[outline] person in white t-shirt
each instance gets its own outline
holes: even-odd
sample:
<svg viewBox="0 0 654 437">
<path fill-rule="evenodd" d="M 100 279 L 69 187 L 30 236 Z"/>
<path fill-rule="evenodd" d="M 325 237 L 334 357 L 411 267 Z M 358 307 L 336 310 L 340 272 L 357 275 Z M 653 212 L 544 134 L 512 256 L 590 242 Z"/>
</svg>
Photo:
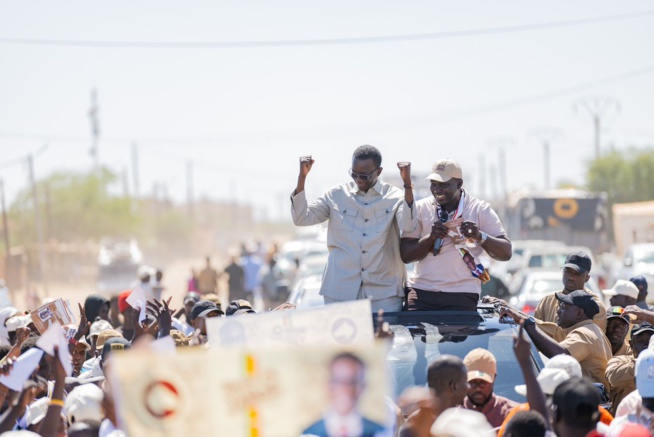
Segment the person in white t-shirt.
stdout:
<svg viewBox="0 0 654 437">
<path fill-rule="evenodd" d="M 478 259 L 485 252 L 492 258 L 499 261 L 508 261 L 512 254 L 512 246 L 497 215 L 489 204 L 472 196 L 462 188 L 463 180 L 461 167 L 455 160 L 441 159 L 433 165 L 432 172 L 427 178 L 431 183 L 430 187 L 433 197 L 417 200 L 416 207 L 419 224 L 413 232 L 402 232 L 400 251 L 404 263 L 416 262 L 414 272 L 409 277 L 406 303 L 408 310 L 435 310 L 476 311 L 482 284 L 488 281 L 489 275 Z"/>
</svg>

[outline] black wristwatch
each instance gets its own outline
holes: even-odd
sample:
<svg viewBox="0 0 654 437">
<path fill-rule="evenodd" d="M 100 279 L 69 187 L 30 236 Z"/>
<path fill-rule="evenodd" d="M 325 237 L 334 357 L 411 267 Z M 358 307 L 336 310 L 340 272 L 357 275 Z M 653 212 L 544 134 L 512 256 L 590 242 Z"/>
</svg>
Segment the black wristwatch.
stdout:
<svg viewBox="0 0 654 437">
<path fill-rule="evenodd" d="M 536 321 L 534 317 L 529 317 L 523 321 L 523 325 L 525 328 L 529 326 L 532 326 L 536 324 Z"/>
</svg>

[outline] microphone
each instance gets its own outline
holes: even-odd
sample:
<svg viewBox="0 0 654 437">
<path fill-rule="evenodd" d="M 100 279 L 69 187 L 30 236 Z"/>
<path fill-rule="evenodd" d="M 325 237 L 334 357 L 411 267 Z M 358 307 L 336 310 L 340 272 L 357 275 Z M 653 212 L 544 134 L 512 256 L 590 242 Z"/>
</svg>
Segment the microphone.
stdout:
<svg viewBox="0 0 654 437">
<path fill-rule="evenodd" d="M 434 244 L 433 253 L 434 256 L 438 255 L 440 251 L 443 244 L 443 239 L 439 237 L 440 238 L 437 238 Z M 444 223 L 448 221 L 448 212 L 443 209 L 441 209 L 440 215 L 440 219 L 441 223 Z"/>
</svg>

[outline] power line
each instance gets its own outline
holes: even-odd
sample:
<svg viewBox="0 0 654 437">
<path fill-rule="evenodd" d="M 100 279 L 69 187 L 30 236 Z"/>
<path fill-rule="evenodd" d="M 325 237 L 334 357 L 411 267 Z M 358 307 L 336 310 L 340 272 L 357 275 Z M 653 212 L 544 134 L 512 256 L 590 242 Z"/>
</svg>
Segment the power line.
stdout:
<svg viewBox="0 0 654 437">
<path fill-rule="evenodd" d="M 522 32 L 550 29 L 619 21 L 647 17 L 654 15 L 654 10 L 595 17 L 520 25 L 438 32 L 418 34 L 365 37 L 332 38 L 295 40 L 285 40 L 223 41 L 97 41 L 24 38 L 0 38 L 0 43 L 8 44 L 104 48 L 174 48 L 178 49 L 193 48 L 218 48 L 222 49 L 239 48 L 264 48 L 306 46 L 335 45 L 364 44 L 427 40 Z"/>
<path fill-rule="evenodd" d="M 320 135 L 325 138 L 325 130 L 337 131 L 339 135 L 350 134 L 355 131 L 375 129 L 402 128 L 418 125 L 431 125 L 449 120 L 456 120 L 538 103 L 552 99 L 580 93 L 596 88 L 653 73 L 654 69 L 654 63 L 643 67 L 603 78 L 554 90 L 511 99 L 505 101 L 454 110 L 450 112 L 381 120 L 370 123 L 349 124 L 297 130 L 290 133 L 286 131 L 274 131 L 260 132 L 255 135 L 233 135 L 222 137 L 195 137 L 179 138 L 151 137 L 109 137 L 103 138 L 104 143 L 125 144 L 136 141 L 145 146 L 150 145 L 173 144 L 196 144 L 219 145 L 225 147 L 230 147 L 239 143 L 261 141 L 287 140 L 291 136 L 302 136 Z M 56 141 L 74 143 L 88 143 L 88 137 L 80 136 L 0 132 L 0 138 L 17 140 L 40 141 Z"/>
</svg>

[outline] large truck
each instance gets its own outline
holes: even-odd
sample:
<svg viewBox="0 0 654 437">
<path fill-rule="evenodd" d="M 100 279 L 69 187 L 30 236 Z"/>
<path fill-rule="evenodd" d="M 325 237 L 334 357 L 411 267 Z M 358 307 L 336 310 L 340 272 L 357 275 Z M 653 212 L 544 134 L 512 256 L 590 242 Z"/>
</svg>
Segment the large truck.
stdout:
<svg viewBox="0 0 654 437">
<path fill-rule="evenodd" d="M 589 248 L 596 254 L 607 252 L 610 248 L 610 242 L 608 228 L 607 194 L 603 192 L 593 192 L 571 189 L 515 194 L 509 200 L 506 211 L 505 224 L 511 240 L 550 240 L 559 241 L 571 246 L 585 246 Z"/>
<path fill-rule="evenodd" d="M 612 205 L 613 221 L 613 228 L 617 254 L 619 257 L 623 257 L 627 252 L 631 245 L 639 243 L 650 243 L 654 242 L 654 201 L 647 201 L 643 202 L 616 204 Z"/>
</svg>

